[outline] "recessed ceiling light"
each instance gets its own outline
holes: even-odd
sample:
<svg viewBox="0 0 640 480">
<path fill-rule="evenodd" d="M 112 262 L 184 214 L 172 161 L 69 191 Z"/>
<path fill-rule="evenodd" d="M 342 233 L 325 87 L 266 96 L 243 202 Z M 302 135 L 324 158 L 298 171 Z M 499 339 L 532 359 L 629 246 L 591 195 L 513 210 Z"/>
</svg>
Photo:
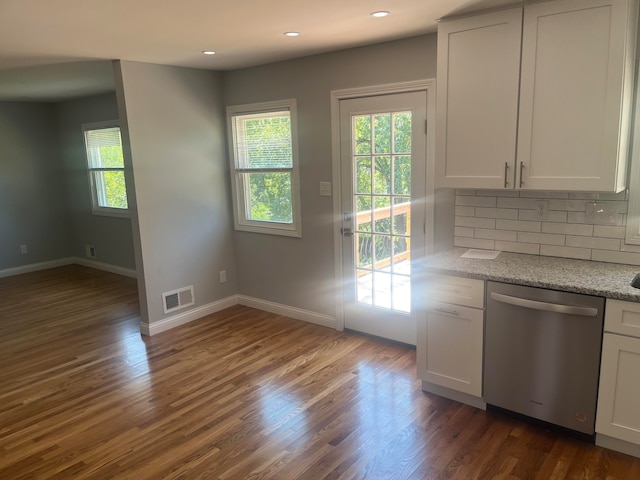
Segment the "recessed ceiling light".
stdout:
<svg viewBox="0 0 640 480">
<path fill-rule="evenodd" d="M 384 17 L 388 15 L 389 15 L 390 12 L 388 11 L 375 11 L 377 12 L 372 12 L 370 15 L 374 17 Z"/>
<path fill-rule="evenodd" d="M 300 33 L 298 32 L 285 32 L 284 35 L 290 37 L 296 37 L 300 35 Z"/>
<path fill-rule="evenodd" d="M 209 50 L 206 50 L 201 52 L 205 55 L 213 55 L 217 52 Z"/>
</svg>

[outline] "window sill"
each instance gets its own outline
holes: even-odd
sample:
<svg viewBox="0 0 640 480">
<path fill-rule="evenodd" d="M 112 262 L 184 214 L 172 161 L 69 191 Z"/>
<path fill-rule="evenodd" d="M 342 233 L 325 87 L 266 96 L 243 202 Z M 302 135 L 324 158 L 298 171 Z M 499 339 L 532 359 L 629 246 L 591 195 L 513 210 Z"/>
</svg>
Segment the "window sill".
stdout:
<svg viewBox="0 0 640 480">
<path fill-rule="evenodd" d="M 102 216 L 131 219 L 130 210 L 126 209 L 127 210 L 121 209 L 99 208 L 95 208 L 91 210 L 93 215 Z"/>
</svg>

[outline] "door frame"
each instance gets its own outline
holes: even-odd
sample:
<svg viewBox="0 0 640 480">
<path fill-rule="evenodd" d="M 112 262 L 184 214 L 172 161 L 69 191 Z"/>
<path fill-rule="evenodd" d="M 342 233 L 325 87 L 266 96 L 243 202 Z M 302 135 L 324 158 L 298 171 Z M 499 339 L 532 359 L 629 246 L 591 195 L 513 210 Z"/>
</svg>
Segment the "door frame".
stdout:
<svg viewBox="0 0 640 480">
<path fill-rule="evenodd" d="M 330 91 L 331 103 L 332 170 L 334 263 L 334 273 L 336 329 L 342 331 L 345 325 L 343 295 L 343 263 L 342 238 L 340 231 L 342 224 L 342 186 L 340 140 L 340 101 L 349 99 L 384 95 L 422 91 L 426 92 L 427 100 L 426 155 L 425 164 L 426 178 L 425 190 L 427 197 L 425 203 L 425 216 L 423 226 L 425 230 L 425 255 L 432 253 L 434 238 L 433 228 L 425 228 L 434 226 L 434 216 L 435 172 L 435 79 L 426 79 L 413 81 L 335 90 Z M 412 307 L 412 316 L 416 310 Z"/>
</svg>

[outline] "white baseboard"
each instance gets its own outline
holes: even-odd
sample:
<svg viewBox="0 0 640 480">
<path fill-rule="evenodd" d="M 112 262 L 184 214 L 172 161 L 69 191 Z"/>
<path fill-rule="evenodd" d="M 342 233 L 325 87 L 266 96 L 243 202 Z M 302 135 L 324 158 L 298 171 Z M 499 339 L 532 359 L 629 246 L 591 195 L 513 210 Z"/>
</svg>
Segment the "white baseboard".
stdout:
<svg viewBox="0 0 640 480">
<path fill-rule="evenodd" d="M 137 274 L 136 270 L 109 264 L 86 258 L 78 257 L 72 257 L 72 263 L 73 263 L 100 270 L 121 275 L 133 278 L 137 278 Z"/>
<path fill-rule="evenodd" d="M 335 317 L 277 303 L 242 295 L 238 295 L 238 304 L 277 314 L 327 327 L 337 329 L 337 320 Z"/>
<path fill-rule="evenodd" d="M 135 270 L 108 264 L 80 257 L 68 257 L 59 259 L 12 268 L 0 270 L 0 278 L 49 269 L 72 264 L 77 264 L 92 268 L 133 278 L 137 278 L 137 274 Z"/>
<path fill-rule="evenodd" d="M 155 322 L 149 323 L 140 322 L 140 329 L 141 333 L 148 336 L 154 335 L 201 318 L 238 304 L 238 295 L 232 295 L 232 296 L 201 306 L 183 313 L 177 314 L 167 318 Z"/>
<path fill-rule="evenodd" d="M 0 270 L 0 278 L 23 274 L 67 265 L 75 263 L 75 259 L 71 257 L 59 259 L 17 267 Z"/>
</svg>

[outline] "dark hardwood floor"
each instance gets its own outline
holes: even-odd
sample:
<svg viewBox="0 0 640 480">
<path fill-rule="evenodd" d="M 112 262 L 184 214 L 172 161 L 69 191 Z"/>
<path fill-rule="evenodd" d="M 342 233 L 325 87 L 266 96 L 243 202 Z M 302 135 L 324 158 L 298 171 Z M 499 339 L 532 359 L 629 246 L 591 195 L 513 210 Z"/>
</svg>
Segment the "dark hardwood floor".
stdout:
<svg viewBox="0 0 640 480">
<path fill-rule="evenodd" d="M 640 479 L 640 460 L 493 412 L 485 412 L 422 392 L 415 376 L 415 350 L 354 334 L 346 333 L 239 306 L 153 337 L 141 337 L 135 280 L 76 266 L 69 266 L 0 280 L 0 479 L 275 479 L 603 479 Z"/>
</svg>

